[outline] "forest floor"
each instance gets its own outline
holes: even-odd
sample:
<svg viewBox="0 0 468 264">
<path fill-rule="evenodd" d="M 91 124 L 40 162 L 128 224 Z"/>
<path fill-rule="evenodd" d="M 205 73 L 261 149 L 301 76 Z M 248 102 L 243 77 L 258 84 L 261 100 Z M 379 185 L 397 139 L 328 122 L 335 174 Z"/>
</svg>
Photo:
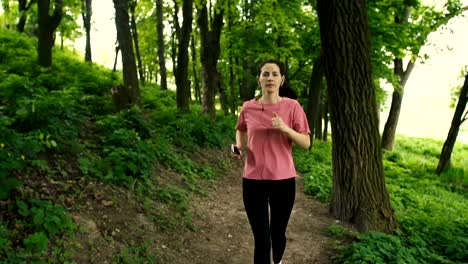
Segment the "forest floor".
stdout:
<svg viewBox="0 0 468 264">
<path fill-rule="evenodd" d="M 230 161 L 225 175 L 209 186 L 205 195 L 192 194 L 188 207 L 192 224 L 189 229 L 183 225 L 169 230 L 162 230 L 151 221 L 143 211 L 140 205 L 134 202 L 129 193 L 123 193 L 121 189 L 107 189 L 103 186 L 93 187 L 93 191 L 84 197 L 91 197 L 92 202 L 72 214 L 74 219 L 85 231 L 78 238 L 79 249 L 74 259 L 79 263 L 134 263 L 122 261 L 126 258 L 140 258 L 139 263 L 153 263 L 144 256 L 148 252 L 156 252 L 157 263 L 186 264 L 192 263 L 199 264 L 247 264 L 253 262 L 253 236 L 243 207 L 242 196 L 242 161 Z M 303 186 L 303 179 L 299 175 L 296 182 L 296 200 L 287 231 L 287 245 L 282 264 L 319 264 L 332 263 L 333 257 L 337 255 L 336 246 L 340 241 L 326 234 L 327 227 L 336 221 L 329 216 L 327 206 L 306 195 Z M 218 150 L 208 154 L 210 161 L 231 158 Z M 174 172 L 166 170 L 158 172 L 165 174 L 164 178 L 178 178 Z M 129 249 L 128 244 L 142 245 L 146 242 L 151 241 L 146 249 L 139 246 Z M 102 193 L 98 200 L 95 192 Z"/>
</svg>

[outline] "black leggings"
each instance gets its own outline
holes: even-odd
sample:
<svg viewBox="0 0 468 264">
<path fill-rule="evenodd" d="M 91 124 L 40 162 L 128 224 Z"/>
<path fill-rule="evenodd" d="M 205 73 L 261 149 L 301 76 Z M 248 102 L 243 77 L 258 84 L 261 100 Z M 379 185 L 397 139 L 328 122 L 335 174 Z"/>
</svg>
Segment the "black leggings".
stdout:
<svg viewBox="0 0 468 264">
<path fill-rule="evenodd" d="M 295 178 L 283 180 L 254 180 L 243 178 L 243 197 L 245 210 L 253 232 L 255 244 L 254 257 L 254 264 L 270 264 L 270 251 L 273 250 L 273 259 L 274 263 L 280 263 L 286 246 L 286 238 L 285 233 L 295 200 Z M 271 211 L 271 222 L 269 219 L 269 208 Z"/>
</svg>

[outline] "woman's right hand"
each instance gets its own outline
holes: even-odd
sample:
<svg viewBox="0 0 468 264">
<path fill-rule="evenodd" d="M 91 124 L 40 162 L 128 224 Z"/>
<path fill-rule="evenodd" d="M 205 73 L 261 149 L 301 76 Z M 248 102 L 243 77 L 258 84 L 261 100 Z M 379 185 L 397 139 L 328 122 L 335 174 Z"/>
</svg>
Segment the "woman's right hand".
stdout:
<svg viewBox="0 0 468 264">
<path fill-rule="evenodd" d="M 231 151 L 231 155 L 236 158 L 239 159 L 243 158 L 242 157 L 242 152 L 240 148 L 234 144 L 231 144 L 230 151 Z"/>
</svg>

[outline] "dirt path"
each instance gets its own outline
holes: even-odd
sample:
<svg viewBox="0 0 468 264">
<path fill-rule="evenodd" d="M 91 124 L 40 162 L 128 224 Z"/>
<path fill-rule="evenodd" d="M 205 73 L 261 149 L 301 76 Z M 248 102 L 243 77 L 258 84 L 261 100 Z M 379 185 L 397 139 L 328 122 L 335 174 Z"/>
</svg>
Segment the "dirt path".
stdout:
<svg viewBox="0 0 468 264">
<path fill-rule="evenodd" d="M 249 224 L 242 204 L 241 175 L 241 169 L 236 168 L 215 186 L 214 190 L 205 197 L 195 197 L 191 202 L 191 206 L 195 228 L 194 232 L 189 232 L 173 239 L 180 249 L 167 255 L 170 264 L 186 264 L 191 263 L 202 264 L 245 264 L 252 263 L 253 255 L 253 240 Z M 288 243 L 283 260 L 283 264 L 320 264 L 331 263 L 333 240 L 325 235 L 325 229 L 334 221 L 328 216 L 326 206 L 312 199 L 304 194 L 302 177 L 298 177 L 296 183 L 297 188 L 296 201 L 291 217 L 287 232 Z"/>
</svg>

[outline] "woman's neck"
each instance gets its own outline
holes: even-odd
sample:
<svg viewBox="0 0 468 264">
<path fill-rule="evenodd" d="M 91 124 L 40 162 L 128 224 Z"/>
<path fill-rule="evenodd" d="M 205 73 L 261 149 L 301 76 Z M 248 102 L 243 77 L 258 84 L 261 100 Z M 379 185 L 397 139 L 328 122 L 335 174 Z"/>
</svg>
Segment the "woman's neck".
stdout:
<svg viewBox="0 0 468 264">
<path fill-rule="evenodd" d="M 259 100 L 261 104 L 262 103 L 269 104 L 273 104 L 277 103 L 281 101 L 281 97 L 277 94 L 265 94 L 261 96 Z"/>
</svg>

